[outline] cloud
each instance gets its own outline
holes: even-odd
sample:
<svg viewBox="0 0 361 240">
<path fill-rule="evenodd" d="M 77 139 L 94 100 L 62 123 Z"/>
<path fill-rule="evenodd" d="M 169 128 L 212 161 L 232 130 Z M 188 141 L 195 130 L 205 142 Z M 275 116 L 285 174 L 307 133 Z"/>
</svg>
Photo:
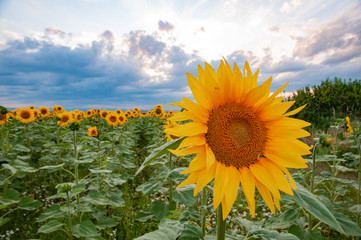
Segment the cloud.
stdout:
<svg viewBox="0 0 361 240">
<path fill-rule="evenodd" d="M 174 26 L 167 21 L 165 21 L 159 20 L 158 23 L 158 28 L 160 31 L 164 31 L 168 32 L 173 30 L 174 28 Z"/>
<path fill-rule="evenodd" d="M 333 64 L 345 62 L 361 57 L 361 5 L 358 4 L 330 20 L 309 30 L 305 36 L 293 37 L 296 41 L 294 50 L 292 55 L 301 57 L 312 58 L 318 57 L 321 58 L 324 64 Z"/>
<path fill-rule="evenodd" d="M 302 0 L 291 0 L 287 2 L 286 2 L 281 6 L 280 11 L 286 13 L 290 13 L 295 10 L 298 6 L 300 6 L 302 2 L 300 1 Z"/>
<path fill-rule="evenodd" d="M 108 30 L 99 35 L 91 44 L 79 44 L 74 47 L 57 44 L 45 37 L 49 32 L 69 36 L 69 34 L 48 27 L 40 37 L 25 36 L 20 40 L 16 39 L 7 41 L 5 49 L 0 50 L 0 100 L 3 104 L 16 107 L 22 104 L 44 105 L 44 102 L 51 104 L 60 104 L 68 109 L 77 108 L 104 107 L 111 108 L 141 107 L 143 109 L 149 109 L 156 105 L 180 100 L 184 94 L 189 94 L 185 72 L 196 74 L 197 64 L 202 62 L 198 55 L 185 53 L 182 47 L 174 45 L 168 46 L 155 35 L 140 31 L 134 31 L 124 35 L 121 39 L 117 39 L 112 31 Z M 119 51 L 124 45 L 128 51 Z"/>
</svg>

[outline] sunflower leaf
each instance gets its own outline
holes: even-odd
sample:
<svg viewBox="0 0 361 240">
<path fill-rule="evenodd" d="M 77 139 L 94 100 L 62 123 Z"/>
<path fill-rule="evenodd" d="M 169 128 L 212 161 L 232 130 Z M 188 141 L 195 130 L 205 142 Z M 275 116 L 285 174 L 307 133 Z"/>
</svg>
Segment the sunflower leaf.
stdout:
<svg viewBox="0 0 361 240">
<path fill-rule="evenodd" d="M 137 175 L 143 170 L 145 166 L 149 165 L 150 163 L 164 154 L 168 152 L 168 149 L 172 149 L 173 150 L 177 148 L 179 148 L 178 147 L 184 138 L 185 137 L 182 137 L 169 142 L 153 150 L 153 151 L 145 160 L 142 164 L 137 171 L 135 175 Z"/>
</svg>

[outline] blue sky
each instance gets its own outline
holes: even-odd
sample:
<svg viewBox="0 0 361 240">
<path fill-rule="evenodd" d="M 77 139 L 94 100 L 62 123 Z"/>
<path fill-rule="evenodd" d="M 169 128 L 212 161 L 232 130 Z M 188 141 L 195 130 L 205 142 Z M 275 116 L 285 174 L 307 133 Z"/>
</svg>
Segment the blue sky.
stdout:
<svg viewBox="0 0 361 240">
<path fill-rule="evenodd" d="M 198 63 L 204 66 L 205 60 L 216 69 L 224 56 L 231 65 L 234 61 L 242 68 L 246 59 L 253 70 L 260 69 L 259 83 L 273 75 L 272 91 L 289 81 L 286 91 L 291 92 L 309 85 L 318 84 L 327 78 L 361 79 L 361 2 L 356 0 L 308 0 L 291 0 L 287 1 L 267 0 L 217 1 L 213 0 L 153 1 L 69 0 L 57 1 L 35 0 L 0 0 L 0 105 L 12 108 L 25 107 L 31 105 L 38 107 L 60 105 L 69 110 L 74 108 L 131 109 L 135 107 L 149 109 L 158 104 L 180 101 L 184 96 L 191 97 L 186 78 L 186 71 L 196 76 Z"/>
</svg>

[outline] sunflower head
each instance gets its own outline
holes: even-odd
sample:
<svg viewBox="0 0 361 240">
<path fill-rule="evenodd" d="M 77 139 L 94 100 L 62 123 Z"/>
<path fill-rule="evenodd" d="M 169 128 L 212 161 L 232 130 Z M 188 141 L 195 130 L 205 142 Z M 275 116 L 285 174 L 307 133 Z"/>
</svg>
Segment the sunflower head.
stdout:
<svg viewBox="0 0 361 240">
<path fill-rule="evenodd" d="M 98 135 L 97 127 L 95 126 L 94 126 L 88 129 L 88 136 L 93 137 L 97 137 Z"/>
<path fill-rule="evenodd" d="M 34 121 L 35 119 L 34 115 L 32 110 L 27 108 L 20 108 L 22 109 L 18 109 L 16 116 L 17 119 L 21 122 L 25 124 L 27 124 Z"/>
<path fill-rule="evenodd" d="M 74 121 L 74 120 L 71 113 L 69 112 L 64 111 L 64 112 L 58 114 L 57 117 L 59 118 L 58 122 L 57 122 L 60 126 L 65 127 L 71 122 Z"/>
<path fill-rule="evenodd" d="M 40 115 L 45 118 L 46 117 L 48 117 L 50 113 L 49 108 L 45 107 L 44 108 L 43 106 L 39 108 Z"/>
<path fill-rule="evenodd" d="M 32 105 L 28 107 L 30 108 L 28 109 L 34 110 L 36 108 Z"/>
<path fill-rule="evenodd" d="M 109 113 L 109 111 L 105 109 L 103 110 L 102 110 L 100 114 L 101 118 L 106 119 L 106 118 Z"/>
<path fill-rule="evenodd" d="M 109 113 L 106 118 L 107 123 L 111 126 L 117 126 L 118 124 L 118 114 L 115 112 L 109 112 Z"/>
<path fill-rule="evenodd" d="M 119 116 L 117 116 L 119 124 L 122 125 L 125 123 L 126 123 L 127 119 L 126 115 L 123 113 L 119 114 L 117 115 Z"/>
<path fill-rule="evenodd" d="M 233 69 L 226 61 L 221 61 L 220 66 L 216 72 L 207 62 L 204 69 L 199 65 L 198 70 L 199 79 L 187 73 L 188 83 L 196 102 L 184 97 L 182 102 L 170 104 L 186 109 L 182 112 L 178 112 L 169 120 L 178 121 L 192 120 L 191 122 L 165 129 L 166 134 L 182 137 L 186 137 L 177 149 L 171 152 L 180 156 L 196 154 L 189 167 L 183 174 L 190 174 L 186 180 L 177 187 L 181 187 L 191 184 L 196 184 L 194 196 L 213 179 L 213 205 L 215 209 L 222 203 L 223 219 L 227 217 L 237 196 L 239 185 L 242 186 L 251 214 L 255 217 L 255 188 L 259 192 L 273 213 L 276 206 L 280 211 L 280 191 L 293 195 L 292 188 L 296 190 L 296 185 L 287 168 L 307 168 L 307 163 L 301 156 L 310 154 L 309 146 L 297 139 L 309 136 L 308 132 L 301 128 L 311 125 L 304 121 L 288 117 L 301 111 L 305 106 L 286 112 L 295 102 L 282 102 L 283 98 L 278 96 L 287 85 L 287 83 L 271 94 L 270 90 L 272 78 L 270 78 L 260 85 L 257 84 L 258 71 L 253 75 L 247 61 L 242 72 L 235 63 Z"/>
</svg>

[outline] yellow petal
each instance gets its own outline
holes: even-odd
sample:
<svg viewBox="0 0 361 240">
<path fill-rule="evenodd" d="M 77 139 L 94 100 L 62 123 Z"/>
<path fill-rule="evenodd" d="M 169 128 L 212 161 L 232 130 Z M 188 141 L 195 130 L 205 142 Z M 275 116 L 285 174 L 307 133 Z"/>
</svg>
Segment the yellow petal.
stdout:
<svg viewBox="0 0 361 240">
<path fill-rule="evenodd" d="M 174 154 L 178 156 L 184 156 L 196 153 L 200 153 L 200 152 L 204 151 L 204 146 L 191 146 L 193 147 L 188 147 L 188 148 L 172 150 L 173 149 L 169 149 L 167 150 Z"/>
<path fill-rule="evenodd" d="M 217 165 L 216 169 L 216 173 L 213 188 L 213 205 L 214 209 L 217 209 L 223 198 L 226 190 L 226 186 L 228 185 L 229 179 L 228 168 L 224 165 L 223 164 L 218 162 Z"/>
<path fill-rule="evenodd" d="M 308 168 L 307 161 L 306 161 L 301 157 L 299 155 L 295 155 L 281 156 L 278 151 L 277 153 L 273 151 L 267 150 L 265 150 L 264 154 L 267 159 L 269 159 L 279 166 L 285 167 L 288 168 Z"/>
<path fill-rule="evenodd" d="M 290 183 L 291 187 L 295 190 L 297 189 L 296 183 L 293 178 L 289 171 L 284 167 L 280 167 L 281 170 L 287 175 L 289 183 Z"/>
<path fill-rule="evenodd" d="M 200 152 L 200 153 L 196 155 L 190 163 L 188 169 L 184 171 L 180 172 L 180 174 L 186 174 L 201 170 L 205 168 L 206 167 L 206 163 L 204 159 L 205 155 L 205 153 L 204 152 Z"/>
<path fill-rule="evenodd" d="M 207 133 L 208 128 L 206 124 L 199 122 L 191 122 L 183 125 L 179 125 L 175 127 L 171 128 L 168 128 L 164 130 L 165 133 L 173 135 L 182 137 L 183 136 L 192 136 L 204 133 Z"/>
<path fill-rule="evenodd" d="M 182 183 L 177 186 L 177 188 L 179 188 L 192 184 L 196 183 L 201 173 L 201 171 L 196 171 L 198 172 L 195 172 L 189 175 L 187 179 L 182 182 Z"/>
<path fill-rule="evenodd" d="M 170 117 L 169 120 L 174 121 L 179 121 L 192 120 L 202 122 L 206 122 L 207 120 L 203 118 L 198 115 L 194 114 L 194 113 L 187 110 L 185 110 L 181 112 L 176 112 L 175 111 L 174 116 Z"/>
<path fill-rule="evenodd" d="M 240 178 L 243 191 L 247 201 L 250 212 L 251 213 L 254 218 L 255 216 L 255 201 L 254 197 L 255 191 L 255 179 L 249 168 L 245 167 L 244 167 L 239 170 L 240 172 Z"/>
<path fill-rule="evenodd" d="M 255 184 L 259 192 L 266 203 L 267 205 L 273 213 L 274 215 L 275 213 L 275 208 L 271 194 L 267 187 L 262 184 L 262 183 L 257 180 L 256 180 Z"/>
<path fill-rule="evenodd" d="M 187 107 L 183 101 L 178 102 L 169 103 L 166 105 L 178 106 L 182 108 L 187 109 Z"/>
<path fill-rule="evenodd" d="M 179 146 L 179 149 L 190 146 L 195 146 L 204 145 L 206 143 L 205 139 L 205 135 L 203 134 L 198 134 L 200 135 L 196 135 L 188 137 L 183 140 Z"/>
<path fill-rule="evenodd" d="M 267 159 L 262 158 L 262 162 L 261 160 L 260 163 L 264 168 L 269 170 L 269 172 L 272 176 L 276 183 L 278 188 L 279 189 L 284 192 L 290 195 L 293 195 L 293 192 L 288 181 L 287 180 L 284 174 L 280 169 L 278 166 L 277 166 L 272 162 Z"/>
<path fill-rule="evenodd" d="M 285 116 L 289 116 L 294 115 L 301 111 L 302 109 L 306 107 L 307 104 L 304 105 L 293 110 L 283 115 Z"/>
<path fill-rule="evenodd" d="M 183 100 L 187 107 L 187 108 L 190 112 L 195 113 L 197 114 L 199 118 L 204 120 L 206 120 L 202 122 L 206 122 L 208 119 L 209 115 L 208 110 L 207 110 L 203 107 L 200 105 L 195 103 L 191 100 L 185 97 L 184 96 Z"/>
<path fill-rule="evenodd" d="M 202 106 L 207 109 L 210 109 L 211 107 L 211 106 L 208 99 L 205 88 L 203 86 L 197 78 L 196 78 L 192 75 L 188 73 L 187 72 L 187 77 L 189 86 L 196 101 L 198 103 Z"/>
<path fill-rule="evenodd" d="M 206 161 L 207 169 L 209 169 L 211 165 L 212 166 L 214 164 L 216 159 L 215 160 L 215 156 L 213 152 L 209 146 L 208 145 L 207 143 L 206 145 Z"/>
<path fill-rule="evenodd" d="M 226 203 L 226 209 L 222 204 L 223 218 L 224 220 L 228 215 L 231 210 L 234 203 L 237 197 L 238 193 L 239 186 L 240 182 L 240 174 L 238 170 L 236 168 L 232 167 L 228 167 L 228 172 L 230 177 L 230 181 L 229 181 L 227 186 L 226 187 L 225 195 L 224 196 L 224 200 Z"/>
<path fill-rule="evenodd" d="M 275 186 L 275 181 L 272 176 L 268 171 L 268 170 L 261 165 L 257 162 L 255 164 L 251 164 L 250 167 L 249 167 L 252 173 L 258 181 L 259 181 L 269 189 L 273 194 L 279 198 L 280 198 L 280 194 L 276 185 Z M 258 161 L 262 161 L 262 158 L 261 160 Z"/>
<path fill-rule="evenodd" d="M 218 164 L 214 164 L 208 169 L 204 169 L 202 170 L 197 182 L 197 184 L 194 190 L 194 196 L 198 194 L 198 192 L 206 186 L 210 181 L 214 179 L 216 170 L 216 165 Z"/>
<path fill-rule="evenodd" d="M 244 104 L 251 107 L 256 107 L 261 104 L 266 100 L 267 100 L 270 93 L 270 88 L 272 81 L 272 77 L 267 80 L 261 85 L 260 86 L 255 88 L 248 92 L 244 100 Z"/>
</svg>

